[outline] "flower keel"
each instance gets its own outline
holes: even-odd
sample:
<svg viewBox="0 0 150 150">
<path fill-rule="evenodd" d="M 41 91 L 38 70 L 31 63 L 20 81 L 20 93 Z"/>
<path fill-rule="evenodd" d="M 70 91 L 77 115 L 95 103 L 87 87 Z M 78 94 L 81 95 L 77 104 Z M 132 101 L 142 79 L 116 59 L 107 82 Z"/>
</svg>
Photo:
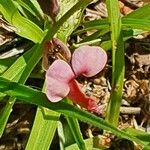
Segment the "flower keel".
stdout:
<svg viewBox="0 0 150 150">
<path fill-rule="evenodd" d="M 85 95 L 81 90 L 76 80 L 73 80 L 69 83 L 70 91 L 68 95 L 69 98 L 75 103 L 80 105 L 80 106 L 85 108 L 90 111 L 95 111 L 98 106 L 97 105 L 96 101 L 93 99 Z"/>
</svg>

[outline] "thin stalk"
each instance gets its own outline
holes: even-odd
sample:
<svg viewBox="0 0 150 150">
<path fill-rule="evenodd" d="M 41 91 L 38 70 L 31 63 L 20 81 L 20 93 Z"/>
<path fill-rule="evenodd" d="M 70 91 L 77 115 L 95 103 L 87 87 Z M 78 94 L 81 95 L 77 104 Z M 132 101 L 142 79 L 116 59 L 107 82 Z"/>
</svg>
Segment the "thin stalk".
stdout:
<svg viewBox="0 0 150 150">
<path fill-rule="evenodd" d="M 92 0 L 86 0 L 82 1 L 84 0 L 80 0 L 66 13 L 55 23 L 54 24 L 52 28 L 50 33 L 49 33 L 48 37 L 53 37 L 55 34 L 66 20 L 73 14 L 77 11 L 81 9 L 81 8 L 85 8 Z"/>
<path fill-rule="evenodd" d="M 70 128 L 70 130 L 78 146 L 80 150 L 87 150 L 83 137 L 81 132 L 80 129 L 79 123 L 77 119 L 76 118 L 68 117 L 67 115 L 66 119 L 68 124 Z M 73 105 L 72 101 L 67 98 L 66 103 Z"/>
<path fill-rule="evenodd" d="M 124 46 L 122 33 L 121 28 L 121 20 L 118 2 L 118 0 L 107 0 L 106 2 L 108 11 L 111 33 L 112 54 L 112 90 L 109 105 L 108 103 L 107 111 L 106 120 L 113 125 L 116 126 L 118 125 L 118 122 L 120 110 L 120 106 L 122 98 L 123 83 L 124 75 Z"/>
<path fill-rule="evenodd" d="M 85 145 L 84 140 L 81 133 L 78 121 L 77 119 L 70 117 L 66 117 L 68 124 L 73 135 L 73 137 L 74 137 L 77 144 L 80 150 L 87 150 Z"/>
</svg>

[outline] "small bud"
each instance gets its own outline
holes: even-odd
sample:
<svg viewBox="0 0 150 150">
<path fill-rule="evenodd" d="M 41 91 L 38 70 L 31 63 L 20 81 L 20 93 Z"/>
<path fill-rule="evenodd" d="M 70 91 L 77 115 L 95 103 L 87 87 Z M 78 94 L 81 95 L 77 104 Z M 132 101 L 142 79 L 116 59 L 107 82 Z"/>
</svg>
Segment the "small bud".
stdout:
<svg viewBox="0 0 150 150">
<path fill-rule="evenodd" d="M 54 38 L 50 41 L 46 42 L 44 46 L 43 57 L 43 66 L 44 70 L 47 70 L 49 67 L 55 60 L 60 59 L 61 59 L 67 62 L 68 63 L 70 62 L 71 56 L 70 50 L 68 48 L 63 42 L 56 38 Z"/>
</svg>

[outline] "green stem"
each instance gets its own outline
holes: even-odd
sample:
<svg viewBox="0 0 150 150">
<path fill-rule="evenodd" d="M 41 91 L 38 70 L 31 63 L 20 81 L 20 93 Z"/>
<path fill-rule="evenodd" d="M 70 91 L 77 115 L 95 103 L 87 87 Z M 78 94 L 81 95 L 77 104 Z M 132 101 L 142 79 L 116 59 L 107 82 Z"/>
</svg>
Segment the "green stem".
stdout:
<svg viewBox="0 0 150 150">
<path fill-rule="evenodd" d="M 66 117 L 66 119 L 68 123 L 69 126 L 74 138 L 75 138 L 75 140 L 80 150 L 87 150 L 85 145 L 84 140 L 81 133 L 79 124 L 77 119 L 70 117 Z"/>
<path fill-rule="evenodd" d="M 107 111 L 106 120 L 113 125 L 116 126 L 118 125 L 119 114 L 120 112 L 120 108 L 122 97 L 123 84 L 124 76 L 124 46 L 122 33 L 121 28 L 121 20 L 118 2 L 118 0 L 108 0 L 106 1 L 107 5 L 109 18 L 111 33 L 112 52 L 112 90 L 109 104 L 108 105 Z"/>
<path fill-rule="evenodd" d="M 48 36 L 49 37 L 53 37 L 55 34 L 66 20 L 73 14 L 77 11 L 81 9 L 81 8 L 85 8 L 92 0 L 80 0 L 66 13 L 55 23 L 54 24 L 52 27 L 52 28 Z"/>
</svg>

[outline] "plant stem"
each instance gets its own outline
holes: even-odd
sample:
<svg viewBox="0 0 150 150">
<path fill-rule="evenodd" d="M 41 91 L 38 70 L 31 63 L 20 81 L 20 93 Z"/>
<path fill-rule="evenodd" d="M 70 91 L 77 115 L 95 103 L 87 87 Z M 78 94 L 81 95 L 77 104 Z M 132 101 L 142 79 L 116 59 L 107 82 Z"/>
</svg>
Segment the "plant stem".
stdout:
<svg viewBox="0 0 150 150">
<path fill-rule="evenodd" d="M 48 37 L 53 37 L 55 34 L 66 20 L 73 14 L 78 10 L 82 9 L 80 8 L 84 8 L 93 0 L 79 0 L 68 12 L 63 15 L 65 16 L 63 16 L 56 22 L 54 24 L 51 29 L 50 33 L 49 33 Z"/>
<path fill-rule="evenodd" d="M 120 108 L 122 97 L 123 84 L 124 76 L 124 46 L 122 33 L 121 28 L 121 20 L 118 2 L 118 0 L 107 0 L 106 2 L 107 4 L 109 19 L 111 31 L 111 35 L 112 51 L 112 90 L 109 105 L 108 103 L 107 111 L 106 120 L 113 125 L 116 126 L 118 125 L 119 114 L 120 112 Z"/>
</svg>

